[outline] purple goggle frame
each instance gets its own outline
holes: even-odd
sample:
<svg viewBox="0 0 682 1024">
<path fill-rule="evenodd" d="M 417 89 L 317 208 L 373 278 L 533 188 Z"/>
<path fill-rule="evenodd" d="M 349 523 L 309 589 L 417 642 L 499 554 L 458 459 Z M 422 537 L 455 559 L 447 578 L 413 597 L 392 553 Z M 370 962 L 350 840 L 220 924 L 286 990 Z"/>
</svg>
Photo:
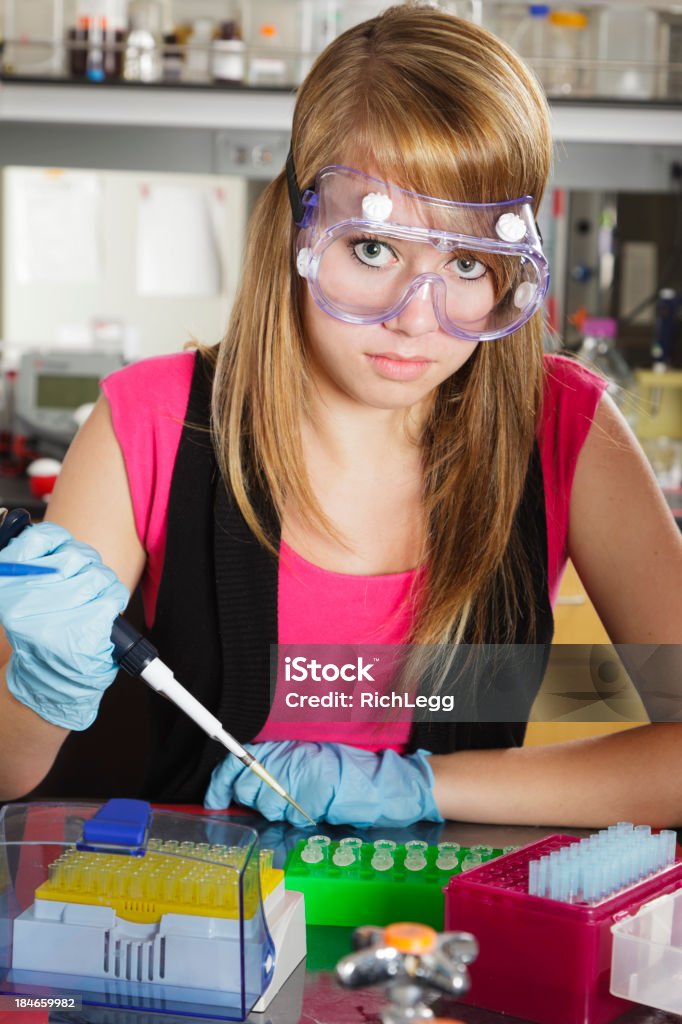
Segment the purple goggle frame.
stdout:
<svg viewBox="0 0 682 1024">
<path fill-rule="evenodd" d="M 452 336 L 470 341 L 495 340 L 517 331 L 541 308 L 549 283 L 549 273 L 529 196 L 498 203 L 459 203 L 413 193 L 351 168 L 329 165 L 318 172 L 313 187 L 300 194 L 290 154 L 286 167 L 294 222 L 300 227 L 297 239 L 297 270 L 306 279 L 313 299 L 321 309 L 337 319 L 354 324 L 376 324 L 398 316 L 415 296 L 430 297 L 439 326 Z"/>
</svg>

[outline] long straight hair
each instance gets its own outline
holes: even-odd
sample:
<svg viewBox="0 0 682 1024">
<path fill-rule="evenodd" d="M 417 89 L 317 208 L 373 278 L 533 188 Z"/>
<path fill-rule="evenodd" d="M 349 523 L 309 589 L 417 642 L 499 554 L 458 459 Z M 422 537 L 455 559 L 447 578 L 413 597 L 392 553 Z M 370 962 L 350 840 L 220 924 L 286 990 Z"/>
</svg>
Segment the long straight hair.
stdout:
<svg viewBox="0 0 682 1024">
<path fill-rule="evenodd" d="M 551 143 L 546 100 L 532 74 L 512 51 L 486 30 L 436 9 L 404 4 L 350 29 L 331 43 L 319 57 L 299 90 L 293 122 L 292 151 L 300 186 L 309 186 L 320 167 L 337 163 L 358 167 L 415 192 L 464 202 L 499 202 L 530 194 L 539 205 L 550 169 Z M 539 314 L 512 336 L 479 345 L 465 365 L 437 388 L 419 443 L 422 454 L 424 534 L 421 563 L 426 572 L 410 638 L 414 643 L 460 642 L 466 634 L 474 641 L 504 642 L 514 637 L 521 610 L 533 588 L 517 515 L 531 457 L 543 392 L 542 321 Z M 283 171 L 264 191 L 251 220 L 240 287 L 225 338 L 212 357 L 216 361 L 212 408 L 212 432 L 220 469 L 254 535 L 264 544 L 276 550 L 259 510 L 258 493 L 268 493 L 281 522 L 285 502 L 291 502 L 311 527 L 334 531 L 313 494 L 302 455 L 301 424 L 313 386 L 301 316 L 303 282 L 295 270 L 295 233 Z"/>
</svg>

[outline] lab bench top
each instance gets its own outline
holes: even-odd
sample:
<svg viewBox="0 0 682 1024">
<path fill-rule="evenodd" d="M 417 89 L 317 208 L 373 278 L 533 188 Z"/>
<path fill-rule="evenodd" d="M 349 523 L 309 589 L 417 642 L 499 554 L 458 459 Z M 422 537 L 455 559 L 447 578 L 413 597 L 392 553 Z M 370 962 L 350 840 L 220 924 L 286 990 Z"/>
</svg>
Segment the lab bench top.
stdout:
<svg viewBox="0 0 682 1024">
<path fill-rule="evenodd" d="M 250 1014 L 248 1024 L 380 1024 L 381 1009 L 386 1006 L 386 997 L 381 985 L 358 989 L 344 989 L 336 981 L 332 963 L 324 969 L 310 969 L 308 964 L 313 943 L 324 942 L 341 956 L 350 951 L 351 929 L 322 929 L 308 928 L 308 959 L 301 964 L 262 1014 Z M 368 841 L 386 837 L 402 843 L 412 839 L 421 839 L 433 844 L 449 840 L 468 846 L 479 844 L 493 847 L 522 846 L 556 833 L 587 837 L 596 829 L 471 824 L 451 821 L 443 823 L 420 822 L 407 829 L 356 829 L 349 826 L 320 825 L 318 830 L 335 840 L 354 834 Z M 309 836 L 309 831 L 280 823 L 265 821 L 256 814 L 230 814 L 230 820 L 257 829 L 261 846 L 275 849 L 274 866 L 282 866 L 288 852 L 300 838 Z M 450 999 L 442 998 L 432 1006 L 439 1016 L 467 1024 L 526 1024 L 517 1018 L 471 1007 Z M 636 1007 L 617 1019 L 617 1024 L 680 1024 L 682 1017 L 645 1007 Z M 105 1022 L 89 1016 L 59 1017 L 59 1022 L 74 1024 L 139 1024 L 134 1016 L 126 1015 L 119 1020 L 110 1010 Z M 143 1024 L 168 1024 L 168 1018 L 148 1019 Z M 338 938 L 330 940 L 330 932 L 338 933 Z M 357 921 L 357 925 L 373 923 Z M 320 958 L 315 947 L 315 958 Z"/>
<path fill-rule="evenodd" d="M 381 986 L 351 990 L 344 989 L 336 982 L 333 969 L 310 969 L 305 961 L 294 973 L 264 1014 L 253 1014 L 248 1018 L 249 1024 L 373 1024 L 380 1024 L 380 1010 L 387 1002 Z M 320 831 L 336 839 L 353 833 L 370 840 L 387 834 L 398 842 L 421 838 L 432 844 L 447 840 L 455 841 L 464 846 L 480 844 L 494 847 L 521 846 L 558 832 L 583 837 L 595 831 L 555 827 L 527 827 L 497 826 L 448 822 L 442 825 L 422 822 L 406 830 L 357 831 L 351 828 L 321 826 Z M 262 846 L 276 846 L 275 863 L 281 865 L 288 849 L 292 847 L 297 839 L 308 833 L 262 821 L 251 815 L 235 815 L 233 821 L 256 828 L 260 832 Z M 520 1024 L 519 1019 L 442 998 L 434 1007 L 439 1016 L 460 1021 L 464 1024 Z M 618 1018 L 617 1024 L 680 1024 L 682 1017 L 642 1006 L 633 1008 Z M 339 957 L 351 951 L 350 942 L 351 929 L 324 929 L 339 932 Z M 321 938 L 320 929 L 308 928 L 308 947 Z"/>
<path fill-rule="evenodd" d="M 264 1013 L 253 1013 L 247 1018 L 248 1024 L 380 1024 L 380 1014 L 387 1001 L 381 986 L 350 990 L 342 988 L 336 981 L 333 968 L 336 960 L 351 950 L 350 941 L 352 928 L 322 929 L 308 927 L 308 958 L 299 965 Z M 431 844 L 449 840 L 468 846 L 479 844 L 497 847 L 525 845 L 556 832 L 585 836 L 595 831 L 554 827 L 525 827 L 497 826 L 448 822 L 441 824 L 421 822 L 405 830 L 359 830 L 348 827 L 320 825 L 320 831 L 336 839 L 353 833 L 367 840 L 388 836 L 399 842 L 421 838 Z M 50 1024 L 168 1024 L 180 1024 L 188 1019 L 132 1011 L 84 1006 L 81 1011 L 52 1011 L 49 1016 Z M 275 866 L 282 866 L 288 850 L 294 847 L 297 841 L 310 833 L 282 823 L 270 823 L 252 813 L 229 813 L 230 821 L 256 829 L 262 847 L 275 849 Z M 442 998 L 433 1007 L 439 1016 L 466 1024 L 526 1024 L 519 1019 Z M 643 1006 L 636 1006 L 617 1018 L 617 1024 L 680 1024 L 682 1017 Z M 335 953 L 323 969 L 310 967 L 311 951 L 315 949 L 315 960 L 320 961 L 318 945 L 322 942 Z M 34 1014 L 18 1017 L 15 1024 L 47 1024 L 47 1014 Z M 164 805 L 169 809 L 201 813 L 202 808 Z M 339 933 L 332 941 L 321 931 Z"/>
</svg>

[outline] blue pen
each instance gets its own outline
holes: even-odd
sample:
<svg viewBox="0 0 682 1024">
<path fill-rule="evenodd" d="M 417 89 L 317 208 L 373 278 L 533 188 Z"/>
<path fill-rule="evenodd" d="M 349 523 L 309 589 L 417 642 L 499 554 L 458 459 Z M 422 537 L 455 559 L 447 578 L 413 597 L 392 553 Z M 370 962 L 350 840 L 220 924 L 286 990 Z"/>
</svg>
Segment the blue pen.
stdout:
<svg viewBox="0 0 682 1024">
<path fill-rule="evenodd" d="M 22 576 L 52 574 L 57 570 L 50 567 L 34 566 L 23 563 L 4 563 L 0 562 L 0 576 Z"/>
</svg>

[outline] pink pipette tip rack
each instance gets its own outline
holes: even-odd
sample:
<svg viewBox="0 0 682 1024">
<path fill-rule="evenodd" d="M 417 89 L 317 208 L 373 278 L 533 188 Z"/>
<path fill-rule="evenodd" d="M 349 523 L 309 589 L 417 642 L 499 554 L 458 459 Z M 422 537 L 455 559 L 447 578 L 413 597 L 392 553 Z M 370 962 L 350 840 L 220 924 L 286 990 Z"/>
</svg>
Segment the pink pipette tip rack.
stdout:
<svg viewBox="0 0 682 1024">
<path fill-rule="evenodd" d="M 479 943 L 479 958 L 470 966 L 471 988 L 464 1002 L 540 1024 L 605 1024 L 626 1011 L 633 1003 L 610 993 L 613 936 L 610 928 L 658 897 L 682 888 L 682 862 L 675 860 L 675 833 L 648 837 L 660 850 L 660 859 L 634 856 L 635 870 L 623 869 L 621 845 L 628 842 L 622 825 L 611 827 L 610 853 L 603 869 L 604 857 L 598 857 L 596 870 L 599 893 L 594 895 L 594 872 L 588 872 L 588 900 L 571 868 L 555 872 L 552 894 L 563 898 L 550 898 L 549 860 L 574 860 L 581 841 L 572 835 L 552 835 L 452 878 L 445 888 L 445 929 L 473 932 Z M 619 888 L 611 892 L 604 871 Z"/>
</svg>

